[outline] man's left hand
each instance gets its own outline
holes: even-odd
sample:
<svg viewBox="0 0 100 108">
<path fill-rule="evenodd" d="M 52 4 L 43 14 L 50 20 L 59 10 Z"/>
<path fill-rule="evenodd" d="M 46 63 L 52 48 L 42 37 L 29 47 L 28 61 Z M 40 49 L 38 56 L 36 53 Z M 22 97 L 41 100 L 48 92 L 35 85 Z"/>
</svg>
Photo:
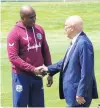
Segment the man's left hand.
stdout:
<svg viewBox="0 0 100 108">
<path fill-rule="evenodd" d="M 47 87 L 51 87 L 53 83 L 53 77 L 49 75 L 48 74 L 47 81 Z"/>
<path fill-rule="evenodd" d="M 83 104 L 87 101 L 83 98 L 85 97 L 77 96 L 76 95 L 76 99 L 77 103 L 82 104 Z"/>
</svg>

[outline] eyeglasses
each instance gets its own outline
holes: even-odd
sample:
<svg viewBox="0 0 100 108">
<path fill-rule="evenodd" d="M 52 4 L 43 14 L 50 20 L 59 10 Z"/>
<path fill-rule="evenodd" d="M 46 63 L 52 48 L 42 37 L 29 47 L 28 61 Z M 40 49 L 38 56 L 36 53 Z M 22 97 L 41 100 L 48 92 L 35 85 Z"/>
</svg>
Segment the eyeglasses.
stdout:
<svg viewBox="0 0 100 108">
<path fill-rule="evenodd" d="M 66 24 L 64 29 L 67 30 L 67 29 L 72 27 L 73 26 L 68 26 Z"/>
</svg>

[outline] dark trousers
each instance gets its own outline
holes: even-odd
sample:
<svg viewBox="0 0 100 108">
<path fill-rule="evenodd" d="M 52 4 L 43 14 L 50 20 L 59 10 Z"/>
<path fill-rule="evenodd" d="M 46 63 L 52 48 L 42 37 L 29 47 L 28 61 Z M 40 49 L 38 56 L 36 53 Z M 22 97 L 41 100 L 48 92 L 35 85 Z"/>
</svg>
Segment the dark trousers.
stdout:
<svg viewBox="0 0 100 108">
<path fill-rule="evenodd" d="M 12 80 L 13 96 L 13 107 L 28 107 L 26 106 L 31 107 L 44 107 L 44 96 L 43 83 L 41 78 L 35 78 L 34 76 L 26 74 L 20 74 L 12 73 Z"/>
</svg>

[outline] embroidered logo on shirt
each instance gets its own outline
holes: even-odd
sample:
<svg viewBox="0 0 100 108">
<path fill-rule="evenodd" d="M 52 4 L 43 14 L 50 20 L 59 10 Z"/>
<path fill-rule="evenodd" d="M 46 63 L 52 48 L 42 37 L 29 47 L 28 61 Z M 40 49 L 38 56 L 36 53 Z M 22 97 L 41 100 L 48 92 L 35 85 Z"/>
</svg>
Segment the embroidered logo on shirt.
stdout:
<svg viewBox="0 0 100 108">
<path fill-rule="evenodd" d="M 16 85 L 16 91 L 18 92 L 22 92 L 23 90 L 23 86 L 21 85 Z"/>
<path fill-rule="evenodd" d="M 39 44 L 34 44 L 36 45 L 30 46 L 28 43 L 28 47 L 27 50 L 29 51 L 31 49 L 36 49 L 36 52 L 40 46 L 41 47 L 40 41 Z"/>
<path fill-rule="evenodd" d="M 41 40 L 42 39 L 42 35 L 39 33 L 37 33 L 37 38 Z"/>
<path fill-rule="evenodd" d="M 14 46 L 14 43 L 10 44 L 12 43 L 9 43 L 9 46 Z"/>
</svg>

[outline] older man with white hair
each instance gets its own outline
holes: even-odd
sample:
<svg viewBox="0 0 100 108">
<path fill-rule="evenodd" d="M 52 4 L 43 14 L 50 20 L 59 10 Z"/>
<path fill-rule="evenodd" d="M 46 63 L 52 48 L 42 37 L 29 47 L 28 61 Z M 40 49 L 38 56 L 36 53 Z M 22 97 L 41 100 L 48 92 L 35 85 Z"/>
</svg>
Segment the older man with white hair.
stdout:
<svg viewBox="0 0 100 108">
<path fill-rule="evenodd" d="M 93 98 L 98 98 L 95 76 L 94 71 L 94 54 L 93 47 L 91 42 L 87 36 L 83 31 L 83 22 L 80 16 L 74 15 L 76 16 L 70 16 L 65 22 L 65 33 L 67 36 L 67 37 L 71 39 L 71 45 L 68 49 L 65 55 L 64 59 L 55 64 L 51 65 L 47 67 L 41 67 L 42 69 L 42 71 L 46 71 L 49 73 L 48 80 L 51 87 L 52 84 L 52 76 L 56 74 L 56 73 L 60 71 L 59 88 L 60 98 L 63 99 L 65 98 L 67 104 L 71 107 L 89 107 Z"/>
</svg>

